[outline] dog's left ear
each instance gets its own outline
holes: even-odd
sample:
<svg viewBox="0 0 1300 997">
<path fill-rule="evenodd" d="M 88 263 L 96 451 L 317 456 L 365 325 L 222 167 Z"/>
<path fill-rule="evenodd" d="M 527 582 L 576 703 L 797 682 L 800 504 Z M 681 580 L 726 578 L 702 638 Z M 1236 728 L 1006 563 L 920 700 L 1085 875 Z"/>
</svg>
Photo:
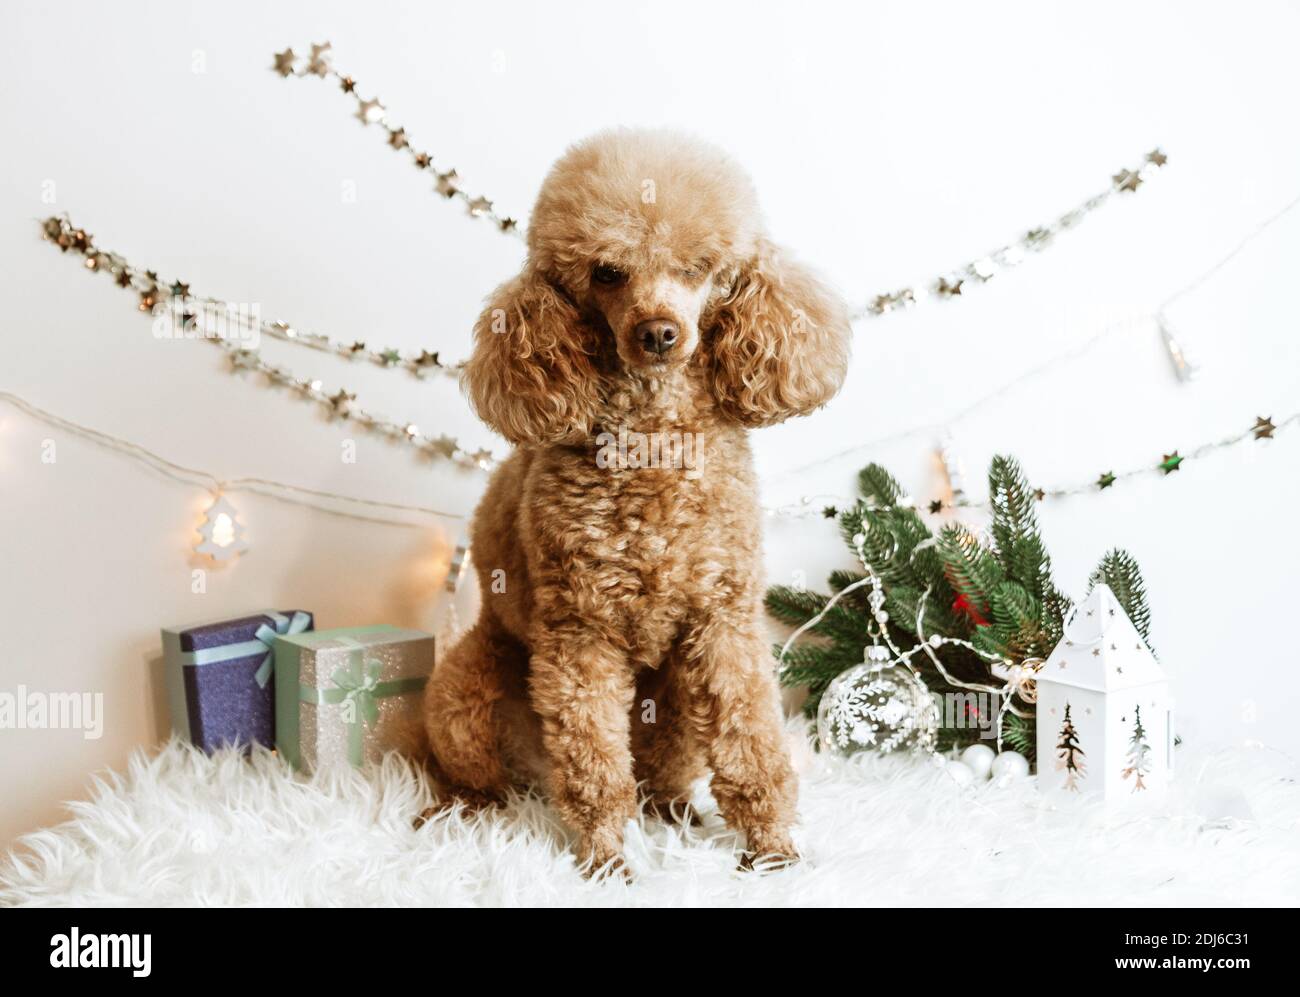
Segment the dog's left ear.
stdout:
<svg viewBox="0 0 1300 997">
<path fill-rule="evenodd" d="M 787 258 L 782 250 L 763 238 L 753 259 L 739 269 L 726 296 L 717 304 L 709 328 L 711 374 L 714 393 L 723 411 L 744 425 L 758 428 L 811 412 L 830 400 L 843 383 L 849 357 L 850 327 L 846 304 L 807 268 Z"/>
</svg>

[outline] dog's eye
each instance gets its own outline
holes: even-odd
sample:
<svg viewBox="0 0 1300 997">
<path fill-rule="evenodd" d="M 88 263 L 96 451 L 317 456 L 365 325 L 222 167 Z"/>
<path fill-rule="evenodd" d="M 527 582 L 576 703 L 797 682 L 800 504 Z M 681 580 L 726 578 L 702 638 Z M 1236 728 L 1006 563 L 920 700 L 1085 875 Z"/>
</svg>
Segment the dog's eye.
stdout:
<svg viewBox="0 0 1300 997">
<path fill-rule="evenodd" d="M 707 260 L 701 260 L 681 270 L 682 276 L 690 280 L 697 280 L 709 273 L 712 268 L 711 262 Z"/>
<path fill-rule="evenodd" d="M 592 272 L 592 279 L 596 282 L 605 285 L 612 285 L 617 283 L 623 279 L 623 273 L 615 267 L 602 264 L 596 266 Z"/>
</svg>

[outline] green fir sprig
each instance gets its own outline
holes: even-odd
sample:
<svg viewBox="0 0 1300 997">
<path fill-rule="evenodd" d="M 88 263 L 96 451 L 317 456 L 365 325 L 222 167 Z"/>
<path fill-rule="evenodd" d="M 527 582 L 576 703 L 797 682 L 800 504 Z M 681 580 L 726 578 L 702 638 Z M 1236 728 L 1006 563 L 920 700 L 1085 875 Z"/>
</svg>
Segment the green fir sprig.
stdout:
<svg viewBox="0 0 1300 997">
<path fill-rule="evenodd" d="M 961 524 L 948 523 L 935 536 L 896 480 L 879 464 L 868 465 L 859 475 L 860 501 L 839 516 L 839 525 L 849 550 L 856 553 L 860 541 L 863 556 L 882 579 L 889 636 L 901 648 L 916 644 L 918 613 L 926 638 L 934 634 L 966 640 L 985 653 L 1014 662 L 1047 657 L 1060 639 L 1072 602 L 1053 582 L 1050 558 L 1038 527 L 1035 495 L 1017 461 L 1001 455 L 993 459 L 989 473 L 991 521 L 986 541 Z M 807 714 L 814 717 L 822 694 L 836 676 L 861 662 L 875 622 L 865 589 L 858 589 L 841 598 L 782 659 L 780 673 L 783 685 L 808 687 Z M 1090 581 L 1108 583 L 1145 640 L 1150 626 L 1145 590 L 1136 561 L 1123 550 L 1112 550 L 1102 560 Z M 824 610 L 831 597 L 790 586 L 770 587 L 764 603 L 772 617 L 792 627 L 801 626 Z M 985 656 L 958 645 L 946 644 L 934 651 L 954 680 L 1001 687 Z M 1016 707 L 1024 716 L 1008 711 L 1002 732 L 1006 744 L 1033 759 L 1034 747 L 1032 704 L 1017 700 Z M 916 655 L 910 660 L 932 692 L 959 694 L 967 691 L 949 683 L 926 655 Z M 963 726 L 944 726 L 940 732 L 940 750 L 979 741 L 982 727 L 966 716 Z M 860 571 L 836 570 L 827 581 L 832 592 L 840 593 L 864 577 Z"/>
</svg>

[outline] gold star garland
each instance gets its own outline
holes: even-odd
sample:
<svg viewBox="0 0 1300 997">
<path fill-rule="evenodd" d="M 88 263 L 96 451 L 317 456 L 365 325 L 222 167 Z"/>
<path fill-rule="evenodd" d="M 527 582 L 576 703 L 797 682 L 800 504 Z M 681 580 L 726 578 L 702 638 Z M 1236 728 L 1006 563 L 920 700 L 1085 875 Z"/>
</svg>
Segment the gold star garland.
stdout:
<svg viewBox="0 0 1300 997">
<path fill-rule="evenodd" d="M 495 464 L 490 450 L 467 451 L 450 436 L 426 437 L 413 422 L 395 422 L 354 406 L 356 395 L 343 389 L 328 393 L 319 379 L 296 377 L 291 371 L 263 360 L 257 349 L 241 346 L 219 327 L 233 322 L 241 334 L 256 331 L 282 341 L 296 343 L 352 361 L 363 360 L 388 369 L 404 369 L 419 377 L 429 370 L 457 375 L 460 365 L 444 365 L 437 354 L 424 350 L 417 356 L 405 356 L 391 349 L 376 352 L 360 341 L 345 346 L 321 334 L 300 331 L 284 322 L 253 321 L 231 303 L 191 293 L 189 283 L 162 281 L 155 271 L 136 268 L 118 253 L 98 248 L 89 232 L 75 227 L 67 216 L 52 216 L 41 223 L 44 237 L 65 252 L 71 250 L 83 256 L 85 270 L 110 274 L 117 285 L 138 295 L 138 310 L 151 316 L 168 317 L 177 336 L 201 339 L 226 351 L 232 371 L 253 370 L 327 409 L 334 418 L 347 419 L 375 434 L 409 445 L 426 456 L 444 458 L 461 465 L 488 470 Z"/>
<path fill-rule="evenodd" d="M 200 310 L 214 310 L 230 314 L 240 313 L 240 307 L 234 302 L 192 292 L 188 283 L 176 281 L 169 285 L 158 282 L 156 273 L 133 266 L 119 254 L 98 249 L 92 245 L 92 237 L 83 230 L 74 227 L 67 215 L 47 218 L 42 225 L 46 239 L 56 244 L 65 252 L 71 249 L 85 256 L 85 269 L 95 272 L 102 270 L 111 274 L 118 286 L 138 292 L 140 312 L 151 312 L 158 304 L 169 301 L 193 317 Z M 347 342 L 336 340 L 324 334 L 301 329 L 282 320 L 264 320 L 259 317 L 252 326 L 259 334 L 319 351 L 353 362 L 365 362 L 388 369 L 402 369 L 420 378 L 431 372 L 458 377 L 464 362 L 449 363 L 441 359 L 440 352 L 423 349 L 417 354 L 406 355 L 390 347 L 381 350 L 357 340 Z"/>
<path fill-rule="evenodd" d="M 273 70 L 283 78 L 315 76 L 336 81 L 342 91 L 356 102 L 356 116 L 364 126 L 379 125 L 386 134 L 388 147 L 407 154 L 416 169 L 432 173 L 434 178 L 433 190 L 445 198 L 462 202 L 470 216 L 490 221 L 503 233 L 520 236 L 517 219 L 499 214 L 495 209 L 492 201 L 481 195 L 467 193 L 455 168 L 440 169 L 431 153 L 417 149 L 411 143 L 404 127 L 391 124 L 388 120 L 386 108 L 378 98 L 364 98 L 357 91 L 357 80 L 341 73 L 330 64 L 331 46 L 329 42 L 311 45 L 311 56 L 298 56 L 290 49 L 274 55 Z"/>
<path fill-rule="evenodd" d="M 1050 245 L 1058 235 L 1078 224 L 1085 216 L 1103 206 L 1114 194 L 1135 192 L 1168 162 L 1168 156 L 1158 147 L 1147 154 L 1139 167 L 1122 169 L 1111 177 L 1110 186 L 1048 223 L 1029 230 L 1015 241 L 917 287 L 908 287 L 875 295 L 853 318 L 876 317 L 915 306 L 926 295 L 941 301 L 963 296 L 965 290 L 987 282 Z M 356 117 L 365 125 L 378 124 L 386 131 L 390 148 L 407 153 L 418 170 L 430 170 L 435 176 L 434 190 L 442 196 L 462 200 L 471 216 L 492 220 L 503 233 L 520 236 L 517 219 L 499 215 L 487 197 L 467 194 L 456 169 L 441 170 L 435 165 L 432 155 L 412 147 L 404 127 L 389 123 L 386 108 L 378 98 L 364 99 L 358 92 L 355 78 L 339 73 L 330 63 L 331 45 L 327 42 L 311 45 L 311 56 L 297 56 L 291 48 L 275 55 L 273 68 L 282 78 L 314 76 L 336 80 L 343 92 L 356 100 Z"/>
<path fill-rule="evenodd" d="M 1277 422 L 1267 416 L 1257 416 L 1253 425 L 1224 438 L 1202 444 L 1185 455 L 1176 450 L 1161 455 L 1161 460 L 1117 473 L 1112 470 L 1104 471 L 1096 480 L 1072 486 L 1050 488 L 1036 487 L 1030 492 L 1036 501 L 1100 492 L 1109 489 L 1118 481 L 1159 472 L 1162 477 L 1167 477 L 1190 461 L 1200 459 L 1214 452 L 1235 446 L 1248 440 L 1261 441 L 1273 440 L 1277 432 L 1300 421 L 1300 410 Z M 801 497 L 798 501 L 777 507 L 766 507 L 763 512 L 770 517 L 801 519 L 821 515 L 827 518 L 837 518 L 839 510 L 850 508 L 859 500 L 836 495 L 821 494 Z M 924 504 L 928 512 L 937 515 L 948 510 L 966 508 L 988 508 L 988 503 L 969 499 L 955 489 L 952 497 L 934 499 Z M 899 505 L 910 504 L 912 499 L 900 500 Z M 820 505 L 828 500 L 834 504 Z"/>
<path fill-rule="evenodd" d="M 1040 252 L 1052 243 L 1061 233 L 1078 225 L 1084 217 L 1101 207 L 1117 194 L 1135 192 L 1168 162 L 1168 157 L 1158 148 L 1148 153 L 1137 169 L 1124 169 L 1113 175 L 1109 186 L 1052 221 L 1027 231 L 1020 238 L 958 268 L 938 276 L 927 284 L 875 295 L 856 317 L 877 317 L 916 306 L 924 295 L 941 301 L 963 296 L 965 290 L 986 283 L 1007 270 L 1016 267 L 1031 254 Z"/>
</svg>

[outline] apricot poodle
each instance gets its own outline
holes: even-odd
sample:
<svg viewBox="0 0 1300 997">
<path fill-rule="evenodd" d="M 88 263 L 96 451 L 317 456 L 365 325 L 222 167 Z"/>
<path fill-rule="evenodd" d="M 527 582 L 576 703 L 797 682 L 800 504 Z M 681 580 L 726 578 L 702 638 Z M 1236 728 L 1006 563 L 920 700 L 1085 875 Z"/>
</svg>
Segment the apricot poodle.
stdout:
<svg viewBox="0 0 1300 997">
<path fill-rule="evenodd" d="M 441 660 L 426 690 L 426 721 L 437 770 L 462 799 L 491 799 L 514 781 L 543 780 L 593 870 L 619 862 L 624 824 L 638 809 L 638 785 L 661 812 L 683 804 L 694 780 L 711 772 L 711 791 L 728 824 L 746 835 L 748 855 L 796 856 L 790 836 L 798 789 L 783 735 L 773 659 L 763 630 L 760 516 L 748 431 L 814 411 L 841 386 L 849 356 L 849 321 L 841 298 L 767 239 L 750 179 L 728 156 L 708 144 L 671 132 L 615 129 L 573 146 L 549 172 L 532 213 L 524 270 L 493 293 L 477 324 L 463 383 L 478 414 L 516 448 L 495 472 L 472 522 L 471 543 L 483 601 L 478 621 Z"/>
</svg>

